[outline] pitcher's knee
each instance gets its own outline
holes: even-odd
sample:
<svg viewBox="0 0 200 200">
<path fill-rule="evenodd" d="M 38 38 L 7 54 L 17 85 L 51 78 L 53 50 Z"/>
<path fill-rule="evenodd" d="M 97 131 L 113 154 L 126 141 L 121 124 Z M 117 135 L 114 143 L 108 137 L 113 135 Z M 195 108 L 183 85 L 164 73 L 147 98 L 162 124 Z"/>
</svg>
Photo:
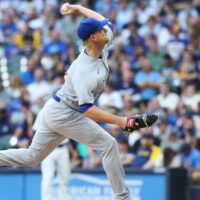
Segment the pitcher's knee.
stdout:
<svg viewBox="0 0 200 200">
<path fill-rule="evenodd" d="M 117 146 L 118 148 L 118 144 L 115 138 L 112 138 L 112 142 L 111 143 L 112 147 L 116 148 Z"/>
<path fill-rule="evenodd" d="M 110 137 L 108 141 L 106 143 L 107 147 L 105 148 L 110 151 L 110 150 L 114 150 L 118 148 L 118 145 L 116 139 L 114 137 Z"/>
<path fill-rule="evenodd" d="M 29 159 L 28 161 L 27 159 L 26 165 L 29 167 L 34 167 L 38 166 L 40 162 L 34 159 Z"/>
<path fill-rule="evenodd" d="M 34 154 L 30 151 L 29 150 L 25 163 L 25 165 L 31 167 L 35 167 L 39 165 L 41 161 L 38 156 L 32 155 Z"/>
</svg>

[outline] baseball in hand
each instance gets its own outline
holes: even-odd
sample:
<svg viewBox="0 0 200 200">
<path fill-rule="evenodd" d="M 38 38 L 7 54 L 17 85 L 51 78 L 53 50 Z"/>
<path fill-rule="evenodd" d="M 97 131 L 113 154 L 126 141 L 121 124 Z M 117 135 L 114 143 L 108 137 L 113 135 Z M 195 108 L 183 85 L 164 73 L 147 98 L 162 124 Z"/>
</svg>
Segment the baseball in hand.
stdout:
<svg viewBox="0 0 200 200">
<path fill-rule="evenodd" d="M 69 10 L 69 3 L 66 3 L 62 5 L 60 11 L 62 15 L 66 14 Z"/>
</svg>

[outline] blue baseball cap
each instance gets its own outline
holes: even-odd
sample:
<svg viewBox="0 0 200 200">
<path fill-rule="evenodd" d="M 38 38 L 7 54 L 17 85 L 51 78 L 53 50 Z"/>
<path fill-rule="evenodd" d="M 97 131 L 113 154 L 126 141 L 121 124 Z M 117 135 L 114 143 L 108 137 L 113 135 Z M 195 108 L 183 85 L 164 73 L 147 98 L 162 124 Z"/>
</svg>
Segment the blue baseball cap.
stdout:
<svg viewBox="0 0 200 200">
<path fill-rule="evenodd" d="M 106 18 L 105 20 L 101 21 L 99 21 L 93 18 L 87 18 L 85 19 L 80 23 L 78 28 L 77 33 L 80 39 L 84 40 L 83 41 L 87 40 L 90 36 L 92 34 L 99 30 L 100 30 L 108 23 L 109 19 Z"/>
</svg>

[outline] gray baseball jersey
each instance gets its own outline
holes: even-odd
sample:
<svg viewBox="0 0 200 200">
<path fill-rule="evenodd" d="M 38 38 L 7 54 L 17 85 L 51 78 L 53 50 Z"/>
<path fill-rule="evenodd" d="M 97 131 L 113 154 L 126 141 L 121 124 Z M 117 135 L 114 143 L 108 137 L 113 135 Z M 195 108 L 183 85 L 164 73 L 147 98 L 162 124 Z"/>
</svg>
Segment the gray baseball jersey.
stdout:
<svg viewBox="0 0 200 200">
<path fill-rule="evenodd" d="M 67 101 L 67 102 L 72 101 L 74 106 L 79 110 L 79 106 L 88 103 L 92 103 L 96 100 L 103 90 L 106 85 L 108 79 L 109 71 L 107 60 L 108 54 L 108 46 L 112 38 L 112 32 L 106 24 L 105 28 L 107 29 L 107 35 L 109 39 L 109 43 L 103 49 L 101 58 L 97 59 L 92 57 L 88 55 L 84 48 L 78 57 L 72 64 L 67 72 L 67 74 L 65 77 L 65 82 L 61 89 L 56 93 L 64 102 Z"/>
</svg>

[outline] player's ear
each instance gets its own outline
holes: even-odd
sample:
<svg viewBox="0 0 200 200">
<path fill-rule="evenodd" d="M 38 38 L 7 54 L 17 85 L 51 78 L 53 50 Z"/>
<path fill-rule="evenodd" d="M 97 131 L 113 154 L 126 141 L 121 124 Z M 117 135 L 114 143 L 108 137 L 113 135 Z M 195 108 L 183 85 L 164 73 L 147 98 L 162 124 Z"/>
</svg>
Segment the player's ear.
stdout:
<svg viewBox="0 0 200 200">
<path fill-rule="evenodd" d="M 95 34 L 91 34 L 90 38 L 94 41 L 96 41 L 96 35 Z"/>
</svg>

